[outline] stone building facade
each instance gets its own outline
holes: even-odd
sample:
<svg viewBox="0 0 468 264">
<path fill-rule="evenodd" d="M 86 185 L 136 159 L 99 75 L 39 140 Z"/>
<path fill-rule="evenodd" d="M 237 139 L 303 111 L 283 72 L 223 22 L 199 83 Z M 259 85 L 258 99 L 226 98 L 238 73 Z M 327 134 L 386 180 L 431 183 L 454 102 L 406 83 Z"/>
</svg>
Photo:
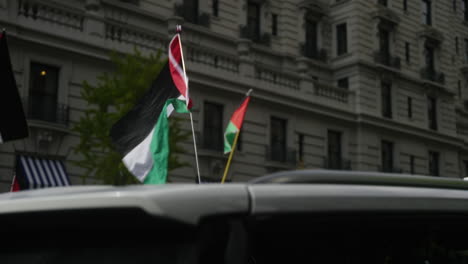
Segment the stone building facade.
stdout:
<svg viewBox="0 0 468 264">
<path fill-rule="evenodd" d="M 254 91 L 229 177 L 233 181 L 243 181 L 279 170 L 315 168 L 394 172 L 455 177 L 462 177 L 468 173 L 468 0 L 221 0 L 82 0 L 64 1 L 42 0 L 0 0 L 0 26 L 7 29 L 14 73 L 28 117 L 31 134 L 30 138 L 0 145 L 0 190 L 7 191 L 14 171 L 16 157 L 24 153 L 36 154 L 53 159 L 63 159 L 73 184 L 80 184 L 81 169 L 72 165 L 71 161 L 80 159 L 72 150 L 79 140 L 71 128 L 87 105 L 79 95 L 83 80 L 95 83 L 97 74 L 113 69 L 108 56 L 111 51 L 131 52 L 135 46 L 146 54 L 160 50 L 164 52 L 177 24 L 182 24 L 184 29 L 182 36 L 191 94 L 195 104 L 193 110 L 197 135 L 201 174 L 205 180 L 215 181 L 220 179 L 227 158 L 222 153 L 222 135 L 232 113 L 250 87 Z M 194 165 L 171 172 L 170 178 L 172 182 L 196 180 L 192 140 L 183 143 L 187 153 L 180 157 Z M 38 85 L 38 79 L 43 71 L 49 72 L 47 84 Z M 183 127 L 190 129 L 188 118 Z"/>
</svg>

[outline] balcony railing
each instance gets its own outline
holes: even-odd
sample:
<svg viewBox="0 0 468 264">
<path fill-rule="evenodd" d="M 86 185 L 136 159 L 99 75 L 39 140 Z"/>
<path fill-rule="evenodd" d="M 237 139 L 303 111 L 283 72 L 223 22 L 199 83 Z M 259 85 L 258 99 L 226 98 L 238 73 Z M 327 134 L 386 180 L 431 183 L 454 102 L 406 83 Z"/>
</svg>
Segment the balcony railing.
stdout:
<svg viewBox="0 0 468 264">
<path fill-rule="evenodd" d="M 309 47 L 307 44 L 301 44 L 300 48 L 301 50 L 301 54 L 306 57 L 313 59 L 314 59 L 325 62 L 327 59 L 327 51 L 324 49 L 317 49 Z"/>
<path fill-rule="evenodd" d="M 421 76 L 421 78 L 427 80 L 440 83 L 441 84 L 445 84 L 445 76 L 443 73 L 437 72 L 433 69 L 426 67 L 427 68 L 422 68 L 420 72 Z"/>
<path fill-rule="evenodd" d="M 390 67 L 398 69 L 400 69 L 401 65 L 401 61 L 399 57 L 392 56 L 383 52 L 379 51 L 376 51 L 374 54 L 374 59 L 376 63 L 384 65 Z"/>
<path fill-rule="evenodd" d="M 295 166 L 297 162 L 296 156 L 296 152 L 294 149 L 286 148 L 288 149 L 273 148 L 269 146 L 266 146 L 265 151 L 265 156 L 267 161 L 271 161 L 280 162 Z"/>
<path fill-rule="evenodd" d="M 299 90 L 299 78 L 298 76 L 294 76 L 294 74 L 288 74 L 278 70 L 276 70 L 270 69 L 259 65 L 255 67 L 255 77 L 260 80 L 270 83 L 286 87 L 295 90 Z"/>
<path fill-rule="evenodd" d="M 18 0 L 18 11 L 17 15 L 23 17 L 27 19 L 31 19 L 37 21 L 44 21 L 52 24 L 56 24 L 64 27 L 69 28 L 74 30 L 83 31 L 84 19 L 84 15 L 83 11 L 65 6 L 59 3 L 55 4 L 51 1 L 23 0 Z"/>
<path fill-rule="evenodd" d="M 31 97 L 22 98 L 23 106 L 25 114 L 28 119 L 45 121 L 48 122 L 55 123 L 67 126 L 69 119 L 69 108 L 67 105 L 58 103 L 47 103 L 46 101 L 39 98 Z"/>
<path fill-rule="evenodd" d="M 344 159 L 340 159 L 336 161 L 333 161 L 326 157 L 325 156 L 323 167 L 327 169 L 342 170 L 351 170 L 351 161 L 349 160 Z"/>
<path fill-rule="evenodd" d="M 335 87 L 322 83 L 318 82 L 314 82 L 315 91 L 315 95 L 322 97 L 328 98 L 339 102 L 346 103 L 348 102 L 349 98 L 350 91 L 347 89 L 339 88 Z"/>
<path fill-rule="evenodd" d="M 270 34 L 266 33 L 260 34 L 256 32 L 251 28 L 247 26 L 241 26 L 240 29 L 240 37 L 242 38 L 249 39 L 257 43 L 262 44 L 268 46 L 270 45 L 271 39 Z"/>
</svg>

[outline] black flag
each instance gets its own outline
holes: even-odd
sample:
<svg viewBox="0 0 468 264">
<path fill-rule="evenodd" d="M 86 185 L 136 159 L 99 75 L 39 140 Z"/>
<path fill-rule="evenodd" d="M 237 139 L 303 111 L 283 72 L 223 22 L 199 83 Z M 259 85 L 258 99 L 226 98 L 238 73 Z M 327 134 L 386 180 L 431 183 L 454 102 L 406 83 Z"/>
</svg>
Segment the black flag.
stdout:
<svg viewBox="0 0 468 264">
<path fill-rule="evenodd" d="M 28 137 L 28 128 L 27 123 L 23 109 L 22 104 L 16 84 L 11 64 L 7 41 L 6 33 L 4 30 L 0 36 L 0 112 L 0 143 L 23 138 Z"/>
</svg>

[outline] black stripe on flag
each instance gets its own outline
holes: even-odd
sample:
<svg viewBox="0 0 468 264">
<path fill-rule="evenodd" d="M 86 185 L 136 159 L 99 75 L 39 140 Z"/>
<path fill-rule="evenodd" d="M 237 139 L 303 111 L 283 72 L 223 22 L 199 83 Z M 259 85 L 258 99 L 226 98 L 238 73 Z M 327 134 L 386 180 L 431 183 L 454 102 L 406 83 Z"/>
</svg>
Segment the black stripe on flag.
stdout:
<svg viewBox="0 0 468 264">
<path fill-rule="evenodd" d="M 0 36 L 0 82 L 2 83 L 0 86 L 0 134 L 1 138 L 4 142 L 28 137 L 28 128 L 20 97 L 18 91 L 11 65 L 11 64 L 5 31 Z"/>
<path fill-rule="evenodd" d="M 164 105 L 168 99 L 180 97 L 180 93 L 174 84 L 171 76 L 168 63 L 166 63 L 153 83 L 150 88 L 142 97 L 131 110 L 112 126 L 110 133 L 111 138 L 116 150 L 124 156 L 139 144 L 150 133 L 157 122 Z"/>
</svg>

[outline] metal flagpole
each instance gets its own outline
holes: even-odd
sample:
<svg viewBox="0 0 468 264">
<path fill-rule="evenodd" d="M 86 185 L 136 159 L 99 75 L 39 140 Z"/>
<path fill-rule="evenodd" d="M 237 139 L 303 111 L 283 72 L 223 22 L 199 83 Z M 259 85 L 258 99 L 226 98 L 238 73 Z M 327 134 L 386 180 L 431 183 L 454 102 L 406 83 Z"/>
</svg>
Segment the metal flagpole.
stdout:
<svg viewBox="0 0 468 264">
<path fill-rule="evenodd" d="M 195 156 L 197 172 L 198 180 L 199 185 L 201 182 L 200 172 L 199 168 L 198 155 L 197 150 L 195 133 L 194 128 L 192 112 L 189 112 L 191 122 L 191 126 L 193 139 Z M 176 31 L 179 36 L 179 48 L 180 46 L 182 65 L 184 74 L 185 82 L 188 90 L 188 82 L 187 78 L 185 65 L 184 60 L 183 51 L 181 43 L 181 39 L 180 34 L 182 32 L 182 28 L 180 24 L 176 26 Z M 189 98 L 186 98 L 186 105 L 188 109 Z"/>
<path fill-rule="evenodd" d="M 236 134 L 230 154 L 228 160 L 221 183 L 222 184 L 224 183 L 232 160 L 233 154 L 236 148 L 237 143 L 240 132 L 240 129 Z"/>
<path fill-rule="evenodd" d="M 231 146 L 231 151 L 226 166 L 221 182 L 222 185 L 225 182 L 227 175 L 233 156 L 233 154 L 235 150 L 237 145 L 238 139 L 240 132 L 240 128 L 239 130 L 236 134 L 233 144 L 232 148 Z M 249 89 L 245 96 L 248 97 L 249 97 L 253 90 L 254 89 Z"/>
</svg>

